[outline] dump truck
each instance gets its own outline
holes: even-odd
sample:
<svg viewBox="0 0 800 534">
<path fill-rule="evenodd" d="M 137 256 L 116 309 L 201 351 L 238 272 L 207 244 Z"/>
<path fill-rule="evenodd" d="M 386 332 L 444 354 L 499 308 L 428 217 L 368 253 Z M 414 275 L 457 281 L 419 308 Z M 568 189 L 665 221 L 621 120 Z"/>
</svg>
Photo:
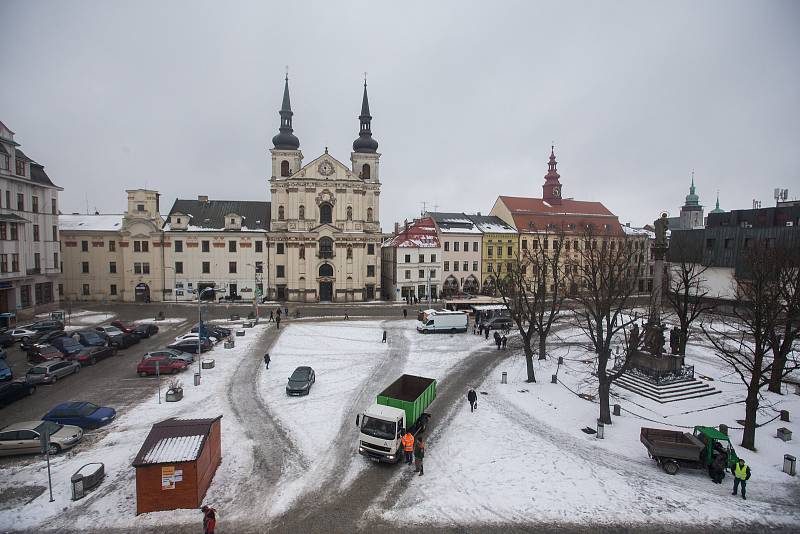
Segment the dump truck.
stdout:
<svg viewBox="0 0 800 534">
<path fill-rule="evenodd" d="M 722 454 L 726 457 L 725 467 L 730 468 L 737 462 L 738 458 L 728 436 L 713 427 L 695 426 L 693 433 L 662 429 L 641 427 L 640 440 L 647 449 L 649 457 L 653 458 L 667 474 L 675 475 L 681 467 L 698 469 L 708 467 L 713 461 L 715 455 Z"/>
<path fill-rule="evenodd" d="M 434 379 L 404 374 L 378 394 L 375 403 L 362 413 L 356 416 L 356 425 L 359 429 L 358 453 L 376 462 L 397 463 L 403 456 L 401 437 L 406 432 L 410 432 L 414 435 L 424 432 L 431 415 L 425 412 L 435 398 L 437 381 Z"/>
</svg>

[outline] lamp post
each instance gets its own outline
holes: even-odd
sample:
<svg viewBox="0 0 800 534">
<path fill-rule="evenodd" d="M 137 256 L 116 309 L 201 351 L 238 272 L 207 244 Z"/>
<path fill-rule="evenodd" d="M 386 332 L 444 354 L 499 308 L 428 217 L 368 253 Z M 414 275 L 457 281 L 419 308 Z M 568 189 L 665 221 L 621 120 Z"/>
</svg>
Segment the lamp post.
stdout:
<svg viewBox="0 0 800 534">
<path fill-rule="evenodd" d="M 198 370 L 198 375 L 202 376 L 202 324 L 201 311 L 202 295 L 209 291 L 214 292 L 217 290 L 213 287 L 207 287 L 202 290 L 198 292 L 198 343 L 197 348 Z"/>
</svg>

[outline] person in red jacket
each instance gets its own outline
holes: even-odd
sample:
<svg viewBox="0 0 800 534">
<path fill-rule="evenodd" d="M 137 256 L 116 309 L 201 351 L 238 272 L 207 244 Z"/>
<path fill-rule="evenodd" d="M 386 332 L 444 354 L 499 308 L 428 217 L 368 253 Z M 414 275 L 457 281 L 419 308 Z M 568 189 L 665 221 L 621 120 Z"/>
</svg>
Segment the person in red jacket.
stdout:
<svg viewBox="0 0 800 534">
<path fill-rule="evenodd" d="M 216 510 L 206 505 L 203 505 L 201 509 L 204 515 L 203 522 L 204 534 L 214 534 L 215 530 L 216 522 Z"/>
</svg>

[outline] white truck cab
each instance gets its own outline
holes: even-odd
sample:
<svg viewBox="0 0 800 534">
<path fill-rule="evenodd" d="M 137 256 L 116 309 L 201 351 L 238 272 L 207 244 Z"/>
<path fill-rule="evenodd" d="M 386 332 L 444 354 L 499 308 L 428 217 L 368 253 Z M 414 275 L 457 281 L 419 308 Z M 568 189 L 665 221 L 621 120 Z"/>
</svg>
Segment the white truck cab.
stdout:
<svg viewBox="0 0 800 534">
<path fill-rule="evenodd" d="M 400 460 L 403 455 L 401 443 L 401 432 L 404 428 L 405 410 L 388 406 L 380 405 L 376 403 L 371 406 L 359 416 L 360 420 L 356 422 L 359 427 L 359 445 L 358 452 L 374 461 L 394 463 Z"/>
</svg>

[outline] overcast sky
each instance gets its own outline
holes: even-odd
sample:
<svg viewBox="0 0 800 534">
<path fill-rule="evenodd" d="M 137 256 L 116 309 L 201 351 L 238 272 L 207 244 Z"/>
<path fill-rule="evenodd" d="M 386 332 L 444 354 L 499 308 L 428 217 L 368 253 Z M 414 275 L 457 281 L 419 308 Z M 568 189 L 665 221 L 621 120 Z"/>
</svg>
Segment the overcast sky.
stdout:
<svg viewBox="0 0 800 534">
<path fill-rule="evenodd" d="M 701 201 L 711 210 L 718 189 L 722 208 L 749 208 L 756 197 L 773 206 L 773 187 L 789 188 L 791 198 L 800 196 L 800 1 L 647 2 L 329 2 L 27 1 L 0 0 L 0 118 L 13 132 L 25 153 L 45 166 L 53 181 L 63 187 L 61 211 L 122 212 L 126 204 L 125 188 L 147 187 L 161 191 L 164 213 L 176 197 L 268 200 L 271 138 L 277 131 L 285 65 L 289 65 L 294 127 L 307 163 L 328 147 L 332 155 L 348 165 L 352 142 L 357 137 L 363 72 L 367 70 L 374 137 L 380 142 L 382 187 L 381 220 L 384 231 L 391 231 L 393 222 L 418 215 L 424 201 L 442 211 L 488 212 L 498 195 L 540 196 L 551 141 L 555 142 L 564 197 L 601 201 L 624 221 L 645 225 L 665 209 L 675 216 L 686 195 L 693 168 Z"/>
</svg>

